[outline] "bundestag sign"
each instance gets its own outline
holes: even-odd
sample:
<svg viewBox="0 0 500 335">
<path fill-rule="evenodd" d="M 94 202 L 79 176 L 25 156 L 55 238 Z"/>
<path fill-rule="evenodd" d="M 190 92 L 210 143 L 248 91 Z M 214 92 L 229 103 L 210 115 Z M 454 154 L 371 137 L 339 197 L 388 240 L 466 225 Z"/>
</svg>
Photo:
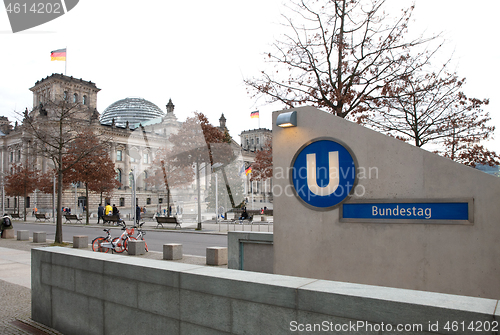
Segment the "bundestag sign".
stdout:
<svg viewBox="0 0 500 335">
<path fill-rule="evenodd" d="M 418 200 L 408 199 L 376 200 L 371 199 L 367 200 L 356 200 L 349 203 L 344 203 L 341 208 L 340 217 L 340 222 L 357 222 L 361 223 L 365 222 L 370 223 L 376 222 L 385 223 L 418 223 L 441 224 L 469 224 L 473 223 L 473 199 L 422 199 Z"/>
<path fill-rule="evenodd" d="M 317 138 L 307 143 L 299 149 L 292 161 L 290 177 L 294 190 L 295 195 L 309 208 L 317 210 L 329 210 L 335 208 L 345 200 L 353 190 L 356 183 L 357 163 L 349 148 L 339 141 L 331 138 Z"/>
</svg>

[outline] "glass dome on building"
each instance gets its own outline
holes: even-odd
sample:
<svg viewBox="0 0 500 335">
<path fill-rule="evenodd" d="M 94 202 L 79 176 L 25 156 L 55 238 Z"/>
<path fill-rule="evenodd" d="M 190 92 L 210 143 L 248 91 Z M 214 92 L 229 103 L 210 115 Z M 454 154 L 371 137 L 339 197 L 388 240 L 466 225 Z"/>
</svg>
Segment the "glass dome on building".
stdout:
<svg viewBox="0 0 500 335">
<path fill-rule="evenodd" d="M 129 128 L 137 128 L 141 123 L 143 124 L 147 121 L 157 118 L 164 117 L 164 112 L 156 105 L 142 98 L 136 98 L 130 97 L 115 102 L 106 108 L 103 112 L 100 119 L 101 124 L 111 125 L 114 119 L 115 126 L 125 127 L 128 120 Z"/>
</svg>

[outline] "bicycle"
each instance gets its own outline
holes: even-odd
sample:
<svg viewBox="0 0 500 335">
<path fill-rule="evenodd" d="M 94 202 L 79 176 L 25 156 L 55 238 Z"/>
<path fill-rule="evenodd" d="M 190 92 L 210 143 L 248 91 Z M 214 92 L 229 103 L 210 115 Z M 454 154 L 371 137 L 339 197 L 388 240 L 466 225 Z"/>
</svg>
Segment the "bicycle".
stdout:
<svg viewBox="0 0 500 335">
<path fill-rule="evenodd" d="M 137 237 L 130 236 L 129 239 L 134 240 L 139 240 L 137 239 L 144 240 L 145 242 L 145 248 L 146 252 L 150 251 L 148 249 L 147 243 L 144 238 L 145 234 L 146 236 L 146 231 L 143 231 L 142 229 L 142 225 L 146 222 L 141 222 L 138 227 L 134 225 L 133 227 L 138 229 L 137 230 L 138 234 Z M 127 248 L 128 250 L 128 245 Z"/>
<path fill-rule="evenodd" d="M 116 223 L 122 227 L 123 233 L 118 237 L 111 239 L 110 229 L 106 229 L 102 230 L 107 233 L 107 237 L 99 237 L 95 238 L 92 242 L 92 250 L 98 252 L 103 252 L 107 253 L 110 249 L 114 252 L 121 253 L 127 249 L 127 242 L 134 233 L 134 228 L 130 229 L 126 229 L 126 225 L 123 221 Z"/>
<path fill-rule="evenodd" d="M 95 252 L 101 252 L 108 253 L 110 249 L 102 246 L 103 243 L 109 242 L 113 241 L 111 239 L 110 229 L 106 229 L 102 229 L 107 233 L 107 237 L 97 237 L 92 240 L 92 250 Z"/>
</svg>

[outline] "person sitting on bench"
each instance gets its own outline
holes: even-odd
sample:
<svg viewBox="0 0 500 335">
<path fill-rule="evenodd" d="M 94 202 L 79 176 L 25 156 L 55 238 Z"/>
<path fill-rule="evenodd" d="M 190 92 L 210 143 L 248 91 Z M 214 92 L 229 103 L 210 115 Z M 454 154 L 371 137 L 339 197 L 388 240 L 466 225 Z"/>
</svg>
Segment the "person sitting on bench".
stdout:
<svg viewBox="0 0 500 335">
<path fill-rule="evenodd" d="M 112 215 L 115 215 L 120 219 L 119 211 L 116 206 L 117 205 L 113 204 L 112 209 Z"/>
<path fill-rule="evenodd" d="M 239 219 L 241 221 L 247 219 L 249 216 L 247 212 L 245 207 L 244 206 L 243 211 Z"/>
</svg>

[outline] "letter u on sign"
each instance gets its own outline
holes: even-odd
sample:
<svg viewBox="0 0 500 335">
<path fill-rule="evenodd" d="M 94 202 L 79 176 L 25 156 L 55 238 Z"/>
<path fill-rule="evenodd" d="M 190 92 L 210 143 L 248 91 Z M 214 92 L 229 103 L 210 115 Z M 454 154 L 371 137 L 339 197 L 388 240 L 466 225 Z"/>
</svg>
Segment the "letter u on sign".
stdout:
<svg viewBox="0 0 500 335">
<path fill-rule="evenodd" d="M 328 153 L 329 160 L 328 173 L 329 177 L 329 181 L 328 185 L 323 187 L 319 186 L 317 182 L 316 167 L 316 154 L 312 153 L 306 155 L 307 165 L 307 184 L 311 192 L 316 195 L 322 196 L 326 196 L 332 194 L 338 188 L 339 184 L 339 166 L 338 151 Z"/>
<path fill-rule="evenodd" d="M 290 176 L 290 181 L 293 186 L 295 196 L 304 204 L 308 207 L 315 210 L 329 210 L 333 209 L 345 200 L 350 194 L 356 183 L 356 178 L 357 164 L 354 156 L 350 149 L 340 141 L 327 137 L 315 139 L 303 145 L 296 153 L 291 165 L 292 169 Z"/>
</svg>

